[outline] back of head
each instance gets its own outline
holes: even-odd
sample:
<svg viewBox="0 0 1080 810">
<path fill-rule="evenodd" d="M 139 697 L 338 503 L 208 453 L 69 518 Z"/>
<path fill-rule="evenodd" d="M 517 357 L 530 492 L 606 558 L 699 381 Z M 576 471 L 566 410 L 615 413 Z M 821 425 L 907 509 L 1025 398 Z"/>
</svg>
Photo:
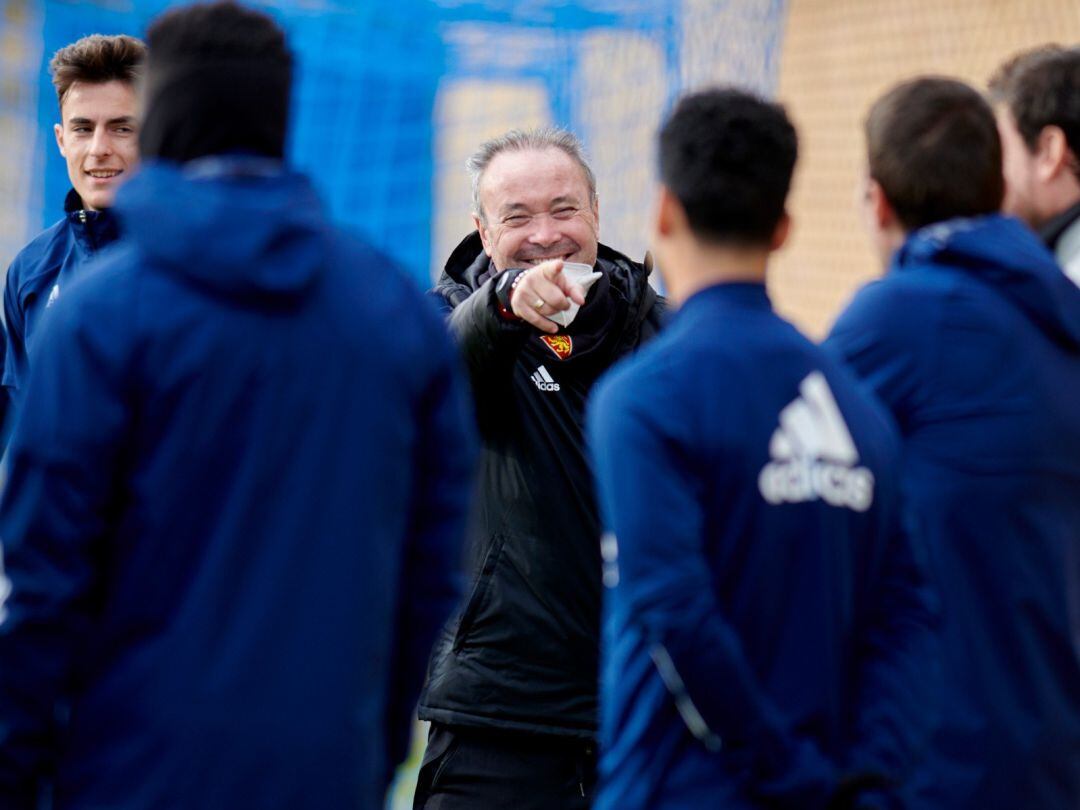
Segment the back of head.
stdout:
<svg viewBox="0 0 1080 810">
<path fill-rule="evenodd" d="M 983 215 L 999 211 L 1004 193 L 1001 145 L 993 112 L 985 99 L 974 89 L 960 81 L 939 77 L 922 77 L 897 85 L 874 103 L 865 123 L 870 177 L 879 184 L 906 232 L 946 219 Z"/>
<path fill-rule="evenodd" d="M 718 88 L 692 94 L 681 99 L 659 133 L 659 168 L 661 181 L 685 209 L 690 228 L 700 240 L 768 247 L 783 216 L 797 154 L 797 135 L 782 106 L 734 88 Z"/>
<path fill-rule="evenodd" d="M 67 93 L 76 82 L 101 84 L 112 81 L 120 81 L 133 84 L 139 76 L 146 57 L 146 47 L 141 40 L 125 35 L 107 36 L 95 34 L 83 38 L 57 51 L 50 60 L 49 69 L 61 109 Z"/>
<path fill-rule="evenodd" d="M 1046 126 L 1058 126 L 1064 134 L 1069 148 L 1075 156 L 1080 157 L 1080 48 L 1047 45 L 1020 53 L 1001 66 L 991 78 L 989 85 L 992 100 L 1007 107 L 1022 138 L 1030 151 L 1035 152 L 1038 137 Z M 1080 177 L 1080 163 L 1073 163 L 1073 169 Z"/>
<path fill-rule="evenodd" d="M 284 156 L 292 75 L 292 59 L 283 30 L 268 15 L 228 0 L 176 8 L 159 16 L 148 29 L 147 40 L 150 51 L 147 67 L 144 117 L 140 139 L 143 156 L 183 162 L 207 155 L 242 153 L 278 158 Z"/>
</svg>

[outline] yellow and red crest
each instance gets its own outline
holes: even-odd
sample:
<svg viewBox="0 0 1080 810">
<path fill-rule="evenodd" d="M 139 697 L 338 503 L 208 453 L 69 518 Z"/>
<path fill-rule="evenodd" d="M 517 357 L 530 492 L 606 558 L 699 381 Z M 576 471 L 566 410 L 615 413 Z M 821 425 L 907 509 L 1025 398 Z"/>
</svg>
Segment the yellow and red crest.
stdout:
<svg viewBox="0 0 1080 810">
<path fill-rule="evenodd" d="M 572 354 L 573 346 L 571 337 L 567 335 L 558 334 L 556 335 L 542 335 L 541 339 L 561 361 L 566 359 Z"/>
</svg>

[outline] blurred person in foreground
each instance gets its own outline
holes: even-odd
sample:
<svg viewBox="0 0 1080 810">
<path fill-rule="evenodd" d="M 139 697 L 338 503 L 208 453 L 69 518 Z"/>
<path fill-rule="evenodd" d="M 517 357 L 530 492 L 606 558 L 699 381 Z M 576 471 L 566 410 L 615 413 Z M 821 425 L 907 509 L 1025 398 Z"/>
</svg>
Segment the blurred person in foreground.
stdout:
<svg viewBox="0 0 1080 810">
<path fill-rule="evenodd" d="M 1074 282 L 1080 284 L 1080 47 L 1065 48 L 1051 45 L 1021 53 L 1002 65 L 990 80 L 990 90 L 1002 143 L 1005 184 L 1004 210 L 1021 218 L 1034 228 L 1054 253 L 1061 267 Z"/>
<path fill-rule="evenodd" d="M 796 134 L 782 107 L 735 89 L 714 89 L 687 96 L 678 103 L 659 135 L 660 192 L 652 241 L 672 302 L 680 307 L 666 333 L 601 381 L 589 412 L 589 435 L 607 527 L 604 548 L 606 594 L 603 651 L 599 808 L 899 808 L 905 780 L 925 743 L 936 684 L 935 598 L 925 582 L 921 555 L 901 524 L 897 435 L 884 409 L 863 392 L 848 371 L 774 313 L 765 286 L 769 256 L 783 245 L 791 225 L 784 206 L 797 153 Z"/>
<path fill-rule="evenodd" d="M 867 162 L 864 213 L 874 245 L 886 270 L 885 277 L 862 288 L 836 322 L 827 343 L 886 404 L 898 423 L 903 440 L 905 496 L 918 533 L 926 538 L 932 574 L 942 593 L 944 692 L 942 717 L 916 808 L 1077 810 L 1080 799 L 1080 410 L 1080 290 L 1062 273 L 1041 241 L 1018 220 L 997 214 L 1004 194 L 1000 142 L 993 112 L 979 92 L 956 80 L 928 77 L 899 84 L 874 103 L 866 120 Z"/>
<path fill-rule="evenodd" d="M 113 36 L 91 35 L 58 50 L 48 65 L 59 102 L 60 123 L 53 125 L 57 146 L 65 160 L 71 187 L 64 202 L 65 217 L 32 240 L 15 258 L 7 271 L 4 296 L 4 335 L 6 347 L 2 384 L 12 400 L 25 385 L 41 319 L 71 282 L 83 274 L 88 263 L 120 235 L 116 218 L 110 211 L 117 187 L 135 171 L 139 158 L 135 84 L 145 59 L 145 46 L 140 40 L 124 35 Z"/>
<path fill-rule="evenodd" d="M 293 61 L 282 32 L 268 16 L 229 2 L 174 9 L 151 24 L 141 144 L 147 163 L 119 194 L 115 208 L 125 230 L 124 244 L 64 291 L 46 322 L 9 454 L 11 474 L 0 507 L 4 576 L 0 631 L 0 794 L 4 808 L 29 808 L 46 792 L 54 808 L 376 808 L 405 745 L 430 643 L 459 595 L 457 569 L 472 446 L 466 392 L 435 309 L 389 261 L 329 224 L 308 181 L 283 165 Z"/>
<path fill-rule="evenodd" d="M 595 781 L 601 530 L 582 433 L 586 399 L 595 380 L 606 368 L 650 338 L 659 328 L 664 306 L 648 282 L 649 268 L 598 242 L 599 206 L 595 182 L 576 137 L 562 129 L 511 132 L 482 144 L 471 160 L 474 230 L 453 252 L 435 291 L 469 367 L 483 443 L 477 491 L 468 536 L 474 584 L 463 608 L 439 639 L 418 713 L 433 722 L 414 804 L 428 810 L 456 808 L 588 808 Z"/>
</svg>

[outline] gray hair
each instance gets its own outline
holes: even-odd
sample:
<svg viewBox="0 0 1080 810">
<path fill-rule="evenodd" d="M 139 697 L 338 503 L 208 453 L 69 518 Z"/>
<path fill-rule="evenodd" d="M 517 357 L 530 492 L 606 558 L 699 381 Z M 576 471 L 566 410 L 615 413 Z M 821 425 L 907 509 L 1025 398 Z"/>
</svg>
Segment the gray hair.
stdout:
<svg viewBox="0 0 1080 810">
<path fill-rule="evenodd" d="M 575 135 L 567 130 L 552 125 L 527 130 L 513 129 L 500 136 L 483 142 L 466 163 L 471 179 L 473 213 L 482 221 L 486 221 L 480 200 L 480 182 L 484 173 L 494 158 L 502 152 L 534 150 L 559 149 L 576 162 L 582 169 L 589 189 L 590 203 L 596 203 L 596 183 L 595 176 L 586 160 L 581 142 Z"/>
</svg>

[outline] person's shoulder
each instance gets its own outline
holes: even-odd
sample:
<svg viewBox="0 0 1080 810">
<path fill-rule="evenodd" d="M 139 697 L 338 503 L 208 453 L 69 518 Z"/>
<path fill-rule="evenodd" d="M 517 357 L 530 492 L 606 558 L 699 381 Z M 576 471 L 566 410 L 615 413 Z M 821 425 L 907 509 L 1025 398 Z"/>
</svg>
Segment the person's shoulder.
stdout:
<svg viewBox="0 0 1080 810">
<path fill-rule="evenodd" d="M 29 242 L 16 254 L 8 270 L 7 283 L 12 288 L 21 289 L 41 277 L 57 271 L 62 263 L 71 238 L 69 221 L 65 218 L 58 221 L 40 233 Z"/>
<path fill-rule="evenodd" d="M 947 286 L 950 278 L 933 265 L 925 264 L 901 270 L 891 270 L 884 275 L 865 284 L 853 296 L 852 305 L 871 307 L 885 307 L 930 301 L 937 298 Z"/>
<path fill-rule="evenodd" d="M 594 397 L 608 403 L 605 407 L 621 410 L 656 411 L 668 408 L 672 402 L 680 401 L 679 392 L 695 378 L 696 350 L 669 332 L 663 332 L 636 352 L 623 358 L 613 365 L 601 379 Z"/>
<path fill-rule="evenodd" d="M 888 445 L 898 452 L 899 444 L 899 430 L 890 412 L 885 406 L 860 380 L 848 366 L 832 353 L 821 347 L 815 347 L 816 353 L 815 362 L 821 370 L 835 398 L 844 412 L 854 412 Z"/>
<path fill-rule="evenodd" d="M 378 296 L 381 292 L 392 295 L 412 295 L 424 292 L 399 262 L 364 236 L 346 229 L 336 227 L 329 230 L 329 258 L 334 272 L 344 271 L 343 275 L 364 288 L 372 295 Z"/>
<path fill-rule="evenodd" d="M 925 266 L 902 272 L 891 271 L 883 277 L 867 283 L 856 292 L 835 321 L 830 339 L 851 330 L 863 334 L 915 334 L 930 329 L 935 314 L 945 303 L 955 284 L 955 280 L 931 267 Z"/>
<path fill-rule="evenodd" d="M 78 275 L 57 299 L 54 306 L 63 310 L 69 309 L 93 311 L 102 308 L 113 310 L 122 310 L 130 306 L 132 298 L 137 293 L 139 276 L 153 265 L 134 245 L 117 243 L 96 257 L 86 272 Z"/>
<path fill-rule="evenodd" d="M 422 346 L 446 342 L 446 328 L 436 299 L 427 293 L 416 278 L 403 267 L 401 263 L 360 235 L 336 227 L 330 235 L 329 268 L 334 285 L 334 296 L 349 301 L 351 309 L 350 320 L 365 324 L 370 331 L 385 330 L 393 334 L 395 343 L 404 349 L 412 337 Z"/>
<path fill-rule="evenodd" d="M 92 271 L 77 275 L 50 307 L 50 316 L 43 320 L 42 328 L 51 336 L 40 343 L 54 343 L 64 351 L 73 346 L 91 347 L 98 355 L 118 364 L 126 363 L 136 350 L 139 335 L 148 319 L 140 314 L 139 299 L 140 291 L 139 278 L 145 267 L 131 246 L 118 246 L 93 261 Z"/>
</svg>

